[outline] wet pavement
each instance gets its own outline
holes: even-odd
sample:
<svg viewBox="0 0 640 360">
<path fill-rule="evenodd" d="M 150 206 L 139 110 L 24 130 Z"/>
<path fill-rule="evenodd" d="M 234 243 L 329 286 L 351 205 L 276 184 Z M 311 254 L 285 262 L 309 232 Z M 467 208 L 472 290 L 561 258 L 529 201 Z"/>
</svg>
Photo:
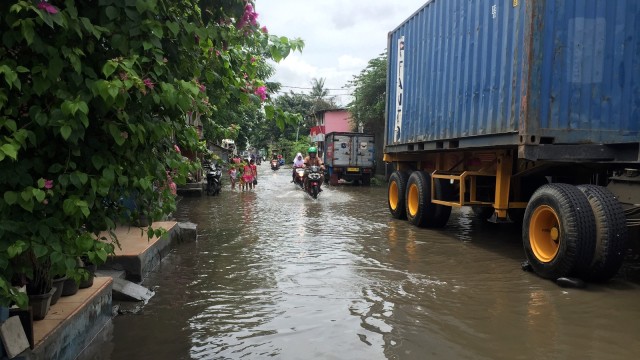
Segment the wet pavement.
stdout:
<svg viewBox="0 0 640 360">
<path fill-rule="evenodd" d="M 386 204 L 386 187 L 327 186 L 315 201 L 291 183 L 290 168 L 273 171 L 265 164 L 259 167 L 259 183 L 255 191 L 230 191 L 227 180 L 221 196 L 181 199 L 175 219 L 198 224 L 198 241 L 179 245 L 142 284 L 156 289 L 156 294 L 138 315 L 116 316 L 111 334 L 101 343 L 101 356 L 106 359 L 538 359 L 636 359 L 640 350 L 640 281 L 622 275 L 607 285 L 591 285 L 585 289 L 566 289 L 521 270 L 520 263 L 524 260 L 519 226 L 490 224 L 477 220 L 468 209 L 454 210 L 447 228 L 437 231 L 417 228 L 390 216 Z"/>
</svg>

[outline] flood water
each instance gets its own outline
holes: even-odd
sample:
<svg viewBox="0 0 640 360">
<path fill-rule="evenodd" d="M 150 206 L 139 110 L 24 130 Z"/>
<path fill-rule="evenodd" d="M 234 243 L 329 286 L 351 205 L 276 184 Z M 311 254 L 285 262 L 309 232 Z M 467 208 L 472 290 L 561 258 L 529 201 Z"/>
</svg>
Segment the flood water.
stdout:
<svg viewBox="0 0 640 360">
<path fill-rule="evenodd" d="M 441 230 L 420 229 L 391 217 L 386 206 L 386 187 L 327 186 L 315 201 L 291 184 L 290 170 L 285 168 L 274 172 L 265 164 L 259 167 L 259 185 L 254 191 L 230 191 L 227 181 L 220 197 L 183 198 L 174 220 L 197 223 L 198 241 L 179 245 L 142 284 L 156 289 L 156 294 L 138 315 L 121 315 L 114 318 L 112 335 L 102 344 L 102 356 L 107 359 L 547 359 L 637 359 L 640 350 L 640 282 L 622 275 L 606 285 L 590 285 L 585 289 L 566 289 L 521 270 L 520 264 L 524 259 L 519 228 L 512 225 L 493 225 L 475 219 L 469 210 L 454 210 L 447 227 Z"/>
</svg>

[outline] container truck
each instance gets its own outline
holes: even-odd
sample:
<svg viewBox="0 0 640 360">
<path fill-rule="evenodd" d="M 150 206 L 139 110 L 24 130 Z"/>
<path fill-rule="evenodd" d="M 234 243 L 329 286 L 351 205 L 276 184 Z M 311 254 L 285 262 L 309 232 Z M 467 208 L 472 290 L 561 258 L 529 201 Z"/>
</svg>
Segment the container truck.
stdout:
<svg viewBox="0 0 640 360">
<path fill-rule="evenodd" d="M 356 181 L 363 185 L 370 185 L 370 181 L 374 167 L 374 154 L 375 148 L 374 135 L 370 134 L 351 132 L 331 132 L 325 135 L 326 150 L 324 154 L 325 174 L 326 181 L 333 185 L 337 185 L 339 180 Z"/>
<path fill-rule="evenodd" d="M 640 21 L 640 0 L 593 0 L 577 1 L 547 0 L 431 0 L 388 34 L 388 65 L 385 119 L 384 160 L 392 169 L 388 179 L 388 206 L 392 216 L 417 226 L 438 228 L 446 225 L 453 207 L 471 206 L 477 216 L 496 222 L 517 222 L 522 224 L 522 240 L 526 258 L 534 272 L 544 278 L 574 277 L 591 281 L 606 281 L 617 273 L 632 242 L 637 242 L 640 207 Z"/>
</svg>

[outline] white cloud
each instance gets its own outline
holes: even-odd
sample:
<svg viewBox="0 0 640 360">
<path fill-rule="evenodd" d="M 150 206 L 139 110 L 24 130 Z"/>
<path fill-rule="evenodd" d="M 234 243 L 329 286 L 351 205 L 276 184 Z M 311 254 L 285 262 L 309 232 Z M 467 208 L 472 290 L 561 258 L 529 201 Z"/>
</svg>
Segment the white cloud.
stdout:
<svg viewBox="0 0 640 360">
<path fill-rule="evenodd" d="M 294 0 L 256 0 L 256 10 L 259 14 L 260 23 L 267 26 L 271 34 L 292 38 L 301 37 L 306 43 L 302 53 L 294 53 L 276 66 L 276 75 L 270 80 L 279 82 L 286 86 L 309 87 L 313 78 L 326 78 L 325 87 L 331 89 L 341 89 L 366 67 L 369 60 L 376 58 L 385 51 L 388 33 L 424 4 L 427 0 L 404 0 L 400 1 L 382 0 L 328 0 L 316 1 Z M 331 91 L 335 94 L 346 91 Z"/>
</svg>

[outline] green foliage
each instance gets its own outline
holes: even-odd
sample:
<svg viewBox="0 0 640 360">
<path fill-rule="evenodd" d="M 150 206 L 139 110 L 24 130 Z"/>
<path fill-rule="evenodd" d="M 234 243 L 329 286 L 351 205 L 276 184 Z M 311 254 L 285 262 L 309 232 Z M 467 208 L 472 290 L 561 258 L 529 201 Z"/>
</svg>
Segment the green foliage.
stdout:
<svg viewBox="0 0 640 360">
<path fill-rule="evenodd" d="M 245 0 L 150 0 L 146 1 L 112 0 L 87 1 L 69 0 L 44 3 L 22 0 L 0 1 L 0 212 L 0 303 L 15 302 L 24 307 L 25 299 L 10 286 L 16 275 L 25 274 L 34 282 L 36 264 L 50 264 L 50 273 L 78 276 L 76 260 L 81 255 L 96 263 L 102 263 L 118 244 L 116 239 L 102 234 L 112 234 L 116 224 L 135 222 L 142 216 L 156 220 L 176 209 L 171 189 L 172 180 L 181 184 L 199 164 L 187 162 L 175 149 L 176 143 L 184 150 L 196 150 L 199 145 L 197 133 L 186 121 L 187 114 L 197 114 L 211 131 L 233 131 L 233 124 L 215 126 L 214 120 L 223 108 L 239 104 L 260 104 L 257 89 L 264 85 L 265 64 L 268 59 L 279 60 L 304 46 L 303 42 L 270 35 L 259 29 L 259 24 L 242 20 L 253 11 Z M 148 236 L 156 234 L 159 230 L 148 227 Z M 35 261 L 18 261 L 27 255 Z"/>
<path fill-rule="evenodd" d="M 383 144 L 385 125 L 384 115 L 385 109 L 386 85 L 387 61 L 386 54 L 383 53 L 376 58 L 369 61 L 367 67 L 348 84 L 355 87 L 354 96 L 354 101 L 349 104 L 348 108 L 353 118 L 355 124 L 362 124 L 364 132 L 375 134 L 376 140 L 376 159 L 377 167 L 376 172 L 380 173 L 384 173 L 384 162 L 382 161 L 383 151 Z"/>
<path fill-rule="evenodd" d="M 362 123 L 366 132 L 376 132 L 384 130 L 384 119 L 387 65 L 386 54 L 382 54 L 377 58 L 370 60 L 366 68 L 352 80 L 348 85 L 355 86 L 354 97 L 354 101 L 349 104 L 348 108 L 351 113 L 353 118 L 356 123 Z"/>
</svg>

